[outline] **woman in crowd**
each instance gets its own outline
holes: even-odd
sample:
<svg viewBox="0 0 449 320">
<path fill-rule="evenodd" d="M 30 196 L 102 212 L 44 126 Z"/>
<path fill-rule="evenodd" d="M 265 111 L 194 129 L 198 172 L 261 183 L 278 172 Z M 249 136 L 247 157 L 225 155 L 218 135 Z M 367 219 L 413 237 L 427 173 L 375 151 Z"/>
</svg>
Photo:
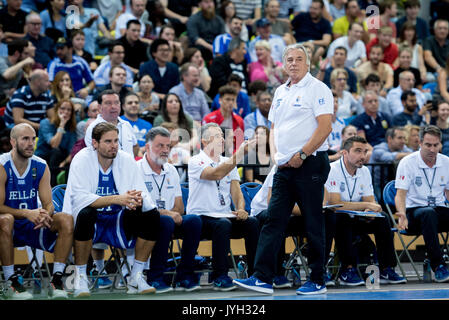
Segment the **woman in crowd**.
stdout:
<svg viewBox="0 0 449 320">
<path fill-rule="evenodd" d="M 267 167 L 249 167 L 244 169 L 245 177 L 245 181 L 256 182 L 262 184 L 270 171 L 273 165 L 269 144 L 269 137 L 270 131 L 267 127 L 263 126 L 257 126 L 255 129 L 254 137 L 256 140 L 256 146 L 255 150 L 251 150 L 245 157 L 244 162 L 245 164 L 268 165 Z"/>
<path fill-rule="evenodd" d="M 346 70 L 342 68 L 335 68 L 331 73 L 330 79 L 331 87 L 337 94 L 338 98 L 339 107 L 337 111 L 337 117 L 343 119 L 343 120 L 351 117 L 356 112 L 358 103 L 352 95 L 347 89 L 347 84 L 348 74 Z"/>
<path fill-rule="evenodd" d="M 449 102 L 449 67 L 448 63 L 449 61 L 449 57 L 448 55 L 446 62 L 446 67 L 442 69 L 441 70 L 438 75 L 437 80 L 437 85 L 435 90 L 435 94 L 434 94 L 437 99 L 441 99 L 447 102 Z"/>
<path fill-rule="evenodd" d="M 138 88 L 137 93 L 140 99 L 140 112 L 141 114 L 146 112 L 157 111 L 159 110 L 160 100 L 158 96 L 153 92 L 154 84 L 153 80 L 150 75 L 143 75 L 138 81 Z"/>
<path fill-rule="evenodd" d="M 208 92 L 211 82 L 211 78 L 200 50 L 197 48 L 192 47 L 185 50 L 184 54 L 184 58 L 182 64 L 189 62 L 192 63 L 197 66 L 200 72 L 200 87 L 204 92 Z"/>
<path fill-rule="evenodd" d="M 273 94 L 276 89 L 284 82 L 284 77 L 285 77 L 281 62 L 275 63 L 271 55 L 271 46 L 267 40 L 261 40 L 256 42 L 255 46 L 257 61 L 249 63 L 248 70 L 250 82 L 257 80 L 261 80 L 267 83 L 267 89 Z"/>
<path fill-rule="evenodd" d="M 441 130 L 442 134 L 442 139 L 441 141 L 443 154 L 449 156 L 449 103 L 442 100 L 436 101 L 436 117 L 431 118 L 431 123 L 437 126 Z"/>
<path fill-rule="evenodd" d="M 419 136 L 420 126 L 411 124 L 409 124 L 405 126 L 404 127 L 406 134 L 406 143 L 407 147 L 414 151 L 418 151 L 420 147 L 419 144 Z"/>
<path fill-rule="evenodd" d="M 426 74 L 427 72 L 424 61 L 423 48 L 418 42 L 416 31 L 416 26 L 412 22 L 406 21 L 403 25 L 400 31 L 398 44 L 400 48 L 405 47 L 409 47 L 412 51 L 412 56 L 411 67 L 416 68 L 420 71 L 421 81 L 426 83 Z"/>
<path fill-rule="evenodd" d="M 225 22 L 225 29 L 226 33 L 230 33 L 229 26 L 230 19 L 236 15 L 236 11 L 235 6 L 233 2 L 229 0 L 226 0 L 221 3 L 220 7 L 219 14 L 223 19 Z M 245 23 L 243 23 L 242 28 L 242 30 L 240 34 L 240 37 L 243 41 L 248 42 L 249 40 L 249 33 Z"/>
<path fill-rule="evenodd" d="M 76 97 L 73 88 L 70 76 L 66 71 L 59 71 L 55 76 L 53 81 L 51 84 L 51 92 L 55 101 L 58 102 L 62 100 L 66 100 L 70 99 L 74 105 L 75 114 L 78 122 L 79 121 L 84 118 L 84 113 L 85 101 L 82 99 Z"/>
<path fill-rule="evenodd" d="M 56 178 L 61 168 L 63 168 L 69 165 L 71 161 L 71 157 L 70 153 L 76 141 L 76 120 L 74 110 L 74 104 L 68 99 L 63 99 L 57 102 L 53 116 L 45 119 L 40 122 L 39 136 L 35 153 L 38 156 L 46 160 L 49 165 L 51 173 L 51 182 L 53 186 L 56 185 Z"/>
<path fill-rule="evenodd" d="M 153 126 L 158 126 L 165 122 L 174 123 L 177 127 L 181 138 L 180 145 L 184 147 L 189 150 L 193 150 L 191 149 L 197 146 L 195 144 L 196 138 L 196 130 L 194 130 L 194 122 L 190 115 L 186 114 L 183 110 L 181 101 L 177 95 L 172 93 L 168 93 L 162 101 L 160 108 L 160 114 L 154 119 Z"/>
<path fill-rule="evenodd" d="M 51 38 L 56 42 L 59 37 L 67 37 L 65 11 L 64 13 L 65 0 L 48 0 L 48 9 L 47 9 L 39 13 L 42 21 L 41 29 L 41 33 L 46 35 Z"/>
</svg>

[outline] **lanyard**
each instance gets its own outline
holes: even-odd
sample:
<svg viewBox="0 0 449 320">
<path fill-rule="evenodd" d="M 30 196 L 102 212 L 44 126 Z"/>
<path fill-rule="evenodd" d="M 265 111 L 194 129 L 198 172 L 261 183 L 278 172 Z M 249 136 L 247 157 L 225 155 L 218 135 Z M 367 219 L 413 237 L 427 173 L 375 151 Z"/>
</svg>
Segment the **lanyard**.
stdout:
<svg viewBox="0 0 449 320">
<path fill-rule="evenodd" d="M 215 180 L 215 181 L 217 188 L 219 195 L 220 193 L 220 180 Z M 213 163 L 211 163 L 210 166 L 214 168 L 215 168 L 215 164 Z"/>
<path fill-rule="evenodd" d="M 349 185 L 345 174 L 344 171 L 342 162 L 343 162 L 344 157 L 342 157 L 340 161 L 340 165 L 342 173 L 344 177 L 347 188 L 350 201 L 351 203 L 354 194 L 357 181 L 358 178 L 355 179 L 353 187 L 352 192 L 350 192 Z"/>
<path fill-rule="evenodd" d="M 423 167 L 422 170 L 425 176 L 425 178 L 430 190 L 430 195 L 432 195 L 432 188 L 434 181 L 436 170 L 437 169 L 435 166 L 433 173 L 432 181 L 430 184 L 426 173 Z"/>
<path fill-rule="evenodd" d="M 159 185 L 156 180 L 153 174 L 152 176 L 154 181 L 158 189 L 159 195 L 159 199 L 161 199 L 162 188 L 164 184 L 165 180 L 165 173 L 163 176 L 162 182 L 160 186 Z"/>
</svg>

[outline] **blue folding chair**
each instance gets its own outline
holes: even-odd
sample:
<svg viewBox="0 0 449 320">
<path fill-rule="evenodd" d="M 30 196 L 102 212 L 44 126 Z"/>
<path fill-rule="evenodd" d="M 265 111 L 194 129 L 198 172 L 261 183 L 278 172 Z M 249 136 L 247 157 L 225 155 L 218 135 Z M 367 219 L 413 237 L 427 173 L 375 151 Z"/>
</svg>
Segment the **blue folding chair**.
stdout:
<svg viewBox="0 0 449 320">
<path fill-rule="evenodd" d="M 59 184 L 61 185 L 57 185 L 52 188 L 52 199 L 54 207 L 54 212 L 62 212 L 63 204 L 64 197 L 66 188 L 66 184 Z"/>
<path fill-rule="evenodd" d="M 184 206 L 184 213 L 186 213 L 186 209 L 187 205 L 189 191 L 188 187 L 188 183 L 181 183 L 182 198 Z"/>
<path fill-rule="evenodd" d="M 421 277 L 419 273 L 415 263 L 412 258 L 408 249 L 412 243 L 413 243 L 419 238 L 420 234 L 411 233 L 406 230 L 399 230 L 392 208 L 395 207 L 395 200 L 396 193 L 395 182 L 396 181 L 392 180 L 384 187 L 383 192 L 383 197 L 386 208 L 393 225 L 402 245 L 403 249 L 398 257 L 396 250 L 395 251 L 399 266 L 404 275 L 403 269 L 400 263 L 400 260 L 405 253 L 413 268 L 419 280 L 421 280 Z M 412 239 L 407 245 L 402 236 L 412 237 Z"/>
<path fill-rule="evenodd" d="M 241 190 L 245 201 L 245 211 L 249 213 L 250 215 L 251 207 L 251 202 L 254 197 L 261 188 L 263 186 L 259 183 L 251 182 L 247 182 L 240 185 Z"/>
</svg>

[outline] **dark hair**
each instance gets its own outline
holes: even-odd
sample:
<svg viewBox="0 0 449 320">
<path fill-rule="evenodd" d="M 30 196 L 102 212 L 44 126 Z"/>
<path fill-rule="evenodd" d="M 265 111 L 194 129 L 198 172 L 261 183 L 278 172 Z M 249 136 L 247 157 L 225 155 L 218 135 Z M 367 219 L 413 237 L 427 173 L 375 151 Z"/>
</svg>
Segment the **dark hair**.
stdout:
<svg viewBox="0 0 449 320">
<path fill-rule="evenodd" d="M 270 142 L 269 144 L 270 129 L 268 127 L 261 125 L 259 125 L 255 127 L 254 132 L 254 136 L 256 132 L 259 128 L 260 128 L 264 129 L 267 137 L 266 146 L 265 145 L 266 154 L 269 155 L 270 155 Z M 256 151 L 259 148 L 257 144 L 256 146 Z"/>
<path fill-rule="evenodd" d="M 120 42 L 116 40 L 114 41 L 112 41 L 108 47 L 108 52 L 111 53 L 112 53 L 115 47 L 118 46 L 122 46 L 124 49 L 124 45 Z"/>
<path fill-rule="evenodd" d="M 228 76 L 227 83 L 234 82 L 238 82 L 241 87 L 243 80 L 238 74 L 232 73 Z"/>
<path fill-rule="evenodd" d="M 386 131 L 385 138 L 387 142 L 389 137 L 393 139 L 396 135 L 396 132 L 399 131 L 404 131 L 406 130 L 402 127 L 399 126 L 393 127 L 387 129 Z"/>
<path fill-rule="evenodd" d="M 193 47 L 190 47 L 186 49 L 184 53 L 184 57 L 182 61 L 181 65 L 185 63 L 190 62 L 191 59 L 196 52 L 201 51 L 197 48 Z"/>
<path fill-rule="evenodd" d="M 238 94 L 237 90 L 233 87 L 229 85 L 225 85 L 219 88 L 219 93 L 220 97 L 222 97 L 226 94 L 237 96 Z"/>
<path fill-rule="evenodd" d="M 125 72 L 126 73 L 127 73 L 126 69 L 122 65 L 118 65 L 116 66 L 112 66 L 114 67 L 110 68 L 109 75 L 110 78 L 113 74 L 114 70 L 118 68 L 124 70 Z"/>
<path fill-rule="evenodd" d="M 154 52 L 155 53 L 158 49 L 158 47 L 162 45 L 166 45 L 169 46 L 169 42 L 167 40 L 159 38 L 156 38 L 152 43 L 150 47 L 150 52 L 152 57 Z"/>
<path fill-rule="evenodd" d="M 372 46 L 371 47 L 369 51 L 370 53 L 374 48 L 381 49 L 381 50 L 383 54 L 383 49 L 380 44 L 376 44 Z"/>
<path fill-rule="evenodd" d="M 228 0 L 224 0 L 223 2 L 222 0 L 218 13 L 219 11 L 219 15 L 224 19 L 226 18 L 226 8 L 229 4 L 233 4 L 232 1 Z"/>
<path fill-rule="evenodd" d="M 346 48 L 342 46 L 337 46 L 339 47 L 335 48 L 334 52 L 337 50 L 343 50 L 344 51 L 346 56 L 347 56 L 347 48 Z"/>
<path fill-rule="evenodd" d="M 409 95 L 410 96 L 416 96 L 415 92 L 414 92 L 411 90 L 405 90 L 407 91 L 403 91 L 403 93 L 401 95 L 401 101 L 406 101 Z"/>
<path fill-rule="evenodd" d="M 412 40 L 412 44 L 414 45 L 417 43 L 418 39 L 415 25 L 410 21 L 406 21 L 402 26 L 399 35 L 400 43 L 405 41 L 405 31 L 410 29 L 414 31 L 414 35 Z"/>
<path fill-rule="evenodd" d="M 343 143 L 342 148 L 343 149 L 347 151 L 348 151 L 352 148 L 353 144 L 357 142 L 359 143 L 366 144 L 367 142 L 368 141 L 364 138 L 360 136 L 354 136 L 349 138 Z"/>
<path fill-rule="evenodd" d="M 434 125 L 428 125 L 426 126 L 422 126 L 419 132 L 419 137 L 420 141 L 423 141 L 424 135 L 427 134 L 428 134 L 439 137 L 440 142 L 442 138 L 442 133 L 439 127 L 438 127 Z"/>
<path fill-rule="evenodd" d="M 408 0 L 404 2 L 404 10 L 408 9 L 409 8 L 417 7 L 421 7 L 420 1 L 418 0 Z"/>
<path fill-rule="evenodd" d="M 92 131 L 92 140 L 96 140 L 98 142 L 100 141 L 102 136 L 106 133 L 110 131 L 116 131 L 118 135 L 119 131 L 118 129 L 114 124 L 107 122 L 101 122 L 94 127 Z"/>
<path fill-rule="evenodd" d="M 257 92 L 261 91 L 265 91 L 267 90 L 267 86 L 265 82 L 261 80 L 256 80 L 249 83 L 247 91 L 248 91 L 248 95 L 257 94 Z"/>
<path fill-rule="evenodd" d="M 391 9 L 391 7 L 397 2 L 394 0 L 383 0 L 378 4 L 379 8 L 379 14 L 384 14 L 387 9 Z"/>
<path fill-rule="evenodd" d="M 28 40 L 22 39 L 15 39 L 8 43 L 8 55 L 10 56 L 14 55 L 17 50 L 20 54 L 23 52 L 24 48 L 28 46 Z"/>
<path fill-rule="evenodd" d="M 99 104 L 101 105 L 103 101 L 103 96 L 108 95 L 116 95 L 120 98 L 118 93 L 117 93 L 111 89 L 108 89 L 103 91 L 99 94 L 97 99 Z"/>
<path fill-rule="evenodd" d="M 322 9 L 324 7 L 324 3 L 323 0 L 312 0 L 312 2 L 315 2 L 320 4 Z"/>
<path fill-rule="evenodd" d="M 130 28 L 131 24 L 134 24 L 141 25 L 141 22 L 139 20 L 135 19 L 133 19 L 129 20 L 126 24 L 126 29 L 128 30 Z"/>
<path fill-rule="evenodd" d="M 190 128 L 190 127 L 183 109 L 182 102 L 178 95 L 174 93 L 168 93 L 162 101 L 161 104 L 160 109 L 161 115 L 164 121 L 171 122 L 170 118 L 168 114 L 167 109 L 166 107 L 169 96 L 175 96 L 178 100 L 180 104 L 180 108 L 178 114 L 178 124 L 177 122 L 178 127 L 187 130 L 191 136 L 192 132 L 192 128 Z"/>
<path fill-rule="evenodd" d="M 363 81 L 365 87 L 371 82 L 380 83 L 381 81 L 380 77 L 376 74 L 372 73 L 370 74 L 365 78 L 364 83 Z"/>
</svg>

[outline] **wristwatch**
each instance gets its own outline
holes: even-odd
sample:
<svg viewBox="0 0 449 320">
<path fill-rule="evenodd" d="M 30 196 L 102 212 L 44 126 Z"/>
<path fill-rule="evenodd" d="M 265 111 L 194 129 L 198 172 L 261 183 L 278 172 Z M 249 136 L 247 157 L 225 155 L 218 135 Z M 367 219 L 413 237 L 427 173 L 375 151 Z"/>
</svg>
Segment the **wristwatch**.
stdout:
<svg viewBox="0 0 449 320">
<path fill-rule="evenodd" d="M 308 157 L 306 153 L 304 153 L 301 149 L 299 152 L 301 160 L 304 160 L 302 161 L 306 160 L 307 156 Z"/>
</svg>

